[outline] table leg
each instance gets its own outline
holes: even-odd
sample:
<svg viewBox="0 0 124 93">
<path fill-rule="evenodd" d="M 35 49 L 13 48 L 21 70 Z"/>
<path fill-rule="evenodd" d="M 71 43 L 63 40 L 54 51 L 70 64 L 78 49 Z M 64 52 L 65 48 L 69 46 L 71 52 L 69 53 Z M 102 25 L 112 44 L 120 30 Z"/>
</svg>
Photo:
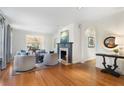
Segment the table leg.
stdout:
<svg viewBox="0 0 124 93">
<path fill-rule="evenodd" d="M 118 66 L 117 65 L 116 60 L 117 62 L 117 57 L 115 57 L 114 61 L 114 65 L 113 65 L 114 67 L 113 70 L 111 65 L 107 65 L 106 67 L 106 63 L 105 56 L 103 56 L 103 64 L 105 69 L 102 69 L 101 72 L 106 73 L 108 73 L 116 77 L 119 77 L 121 75 L 119 73 L 115 71 Z"/>
</svg>

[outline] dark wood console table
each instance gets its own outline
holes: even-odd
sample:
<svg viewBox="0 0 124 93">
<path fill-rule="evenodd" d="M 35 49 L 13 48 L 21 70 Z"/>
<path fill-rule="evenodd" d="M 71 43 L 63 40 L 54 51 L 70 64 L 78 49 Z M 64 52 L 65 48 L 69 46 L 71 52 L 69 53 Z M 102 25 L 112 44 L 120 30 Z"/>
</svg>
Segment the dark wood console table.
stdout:
<svg viewBox="0 0 124 93">
<path fill-rule="evenodd" d="M 115 71 L 118 67 L 117 62 L 118 57 L 119 58 L 124 59 L 124 56 L 117 55 L 105 54 L 97 53 L 96 56 L 102 56 L 103 58 L 103 63 L 102 63 L 105 69 L 102 69 L 101 72 L 108 73 L 114 76 L 119 77 L 121 75 L 119 73 Z M 110 57 L 114 58 L 114 62 L 113 66 L 111 65 L 106 65 L 106 62 L 105 57 Z M 112 67 L 113 67 L 113 68 L 112 69 Z"/>
</svg>

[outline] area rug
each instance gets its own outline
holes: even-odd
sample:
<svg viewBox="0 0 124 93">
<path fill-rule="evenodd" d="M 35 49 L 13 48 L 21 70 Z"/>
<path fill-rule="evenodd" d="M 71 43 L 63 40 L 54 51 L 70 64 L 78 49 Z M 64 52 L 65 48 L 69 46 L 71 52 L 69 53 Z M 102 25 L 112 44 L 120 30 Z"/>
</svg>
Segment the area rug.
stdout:
<svg viewBox="0 0 124 93">
<path fill-rule="evenodd" d="M 16 70 L 12 69 L 12 76 L 18 75 L 21 74 L 28 73 L 41 70 L 44 69 L 52 67 L 53 66 L 46 66 L 45 64 L 41 63 L 37 63 L 33 69 L 26 71 L 14 71 Z"/>
</svg>

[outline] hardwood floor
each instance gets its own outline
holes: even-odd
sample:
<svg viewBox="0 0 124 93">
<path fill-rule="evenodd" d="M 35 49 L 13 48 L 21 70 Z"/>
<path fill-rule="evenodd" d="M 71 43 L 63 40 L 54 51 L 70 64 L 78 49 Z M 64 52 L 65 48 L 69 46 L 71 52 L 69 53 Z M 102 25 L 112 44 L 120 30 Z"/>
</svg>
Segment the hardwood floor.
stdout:
<svg viewBox="0 0 124 93">
<path fill-rule="evenodd" d="M 102 73 L 101 74 L 100 69 L 96 68 L 95 69 L 95 65 L 89 62 L 88 62 L 84 64 L 76 64 L 67 66 L 60 64 L 57 65 L 50 68 L 39 70 L 41 71 L 29 72 L 28 72 L 14 76 L 12 76 L 12 67 L 10 64 L 7 69 L 2 71 L 2 75 L 0 81 L 0 85 L 9 85 L 14 86 L 12 85 L 24 86 L 28 86 L 26 85 L 33 86 L 37 85 L 40 86 L 75 86 L 79 85 L 87 86 L 92 85 L 90 86 L 98 85 L 104 86 L 102 85 L 113 85 L 111 86 L 118 85 L 124 85 L 124 76 L 122 76 L 118 78 L 112 76 L 108 74 Z"/>
</svg>

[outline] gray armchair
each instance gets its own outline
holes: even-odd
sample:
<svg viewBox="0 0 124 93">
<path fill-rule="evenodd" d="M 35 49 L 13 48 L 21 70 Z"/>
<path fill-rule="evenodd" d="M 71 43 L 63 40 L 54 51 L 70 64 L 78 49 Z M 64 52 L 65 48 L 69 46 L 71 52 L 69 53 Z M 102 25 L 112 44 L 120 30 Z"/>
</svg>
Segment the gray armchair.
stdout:
<svg viewBox="0 0 124 93">
<path fill-rule="evenodd" d="M 49 54 L 49 53 L 45 55 L 44 58 L 44 64 L 47 65 L 54 65 L 58 64 L 58 54 L 57 53 L 53 53 Z"/>
</svg>

